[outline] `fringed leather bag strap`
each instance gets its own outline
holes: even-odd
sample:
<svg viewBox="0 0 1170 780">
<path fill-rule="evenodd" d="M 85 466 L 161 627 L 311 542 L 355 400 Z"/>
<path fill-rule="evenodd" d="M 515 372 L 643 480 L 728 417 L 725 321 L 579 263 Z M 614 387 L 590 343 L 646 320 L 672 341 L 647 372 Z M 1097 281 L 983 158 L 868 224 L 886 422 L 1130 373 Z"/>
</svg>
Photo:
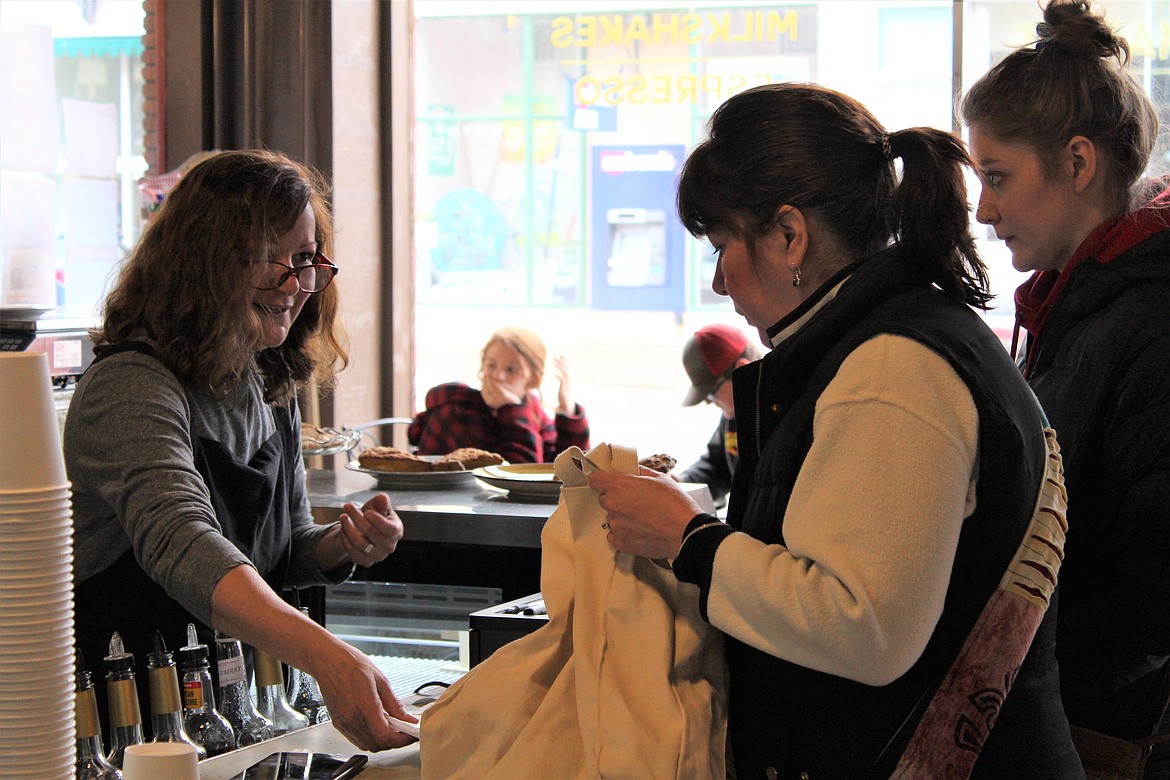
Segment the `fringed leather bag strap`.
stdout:
<svg viewBox="0 0 1170 780">
<path fill-rule="evenodd" d="M 1062 459 L 1054 430 L 1044 429 L 1048 453 L 1046 471 L 1031 521 L 1018 549 L 999 584 L 969 634 L 959 654 L 929 704 L 891 778 L 901 779 L 968 778 L 1046 611 L 1055 588 L 1067 530 L 1067 495 L 1064 484 Z"/>
</svg>

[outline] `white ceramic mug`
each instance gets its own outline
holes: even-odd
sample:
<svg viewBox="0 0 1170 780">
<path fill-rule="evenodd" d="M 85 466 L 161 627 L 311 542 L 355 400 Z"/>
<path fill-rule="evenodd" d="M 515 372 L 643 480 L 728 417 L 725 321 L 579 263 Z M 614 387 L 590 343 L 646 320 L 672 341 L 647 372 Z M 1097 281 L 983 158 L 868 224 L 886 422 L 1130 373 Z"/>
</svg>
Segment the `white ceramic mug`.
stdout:
<svg viewBox="0 0 1170 780">
<path fill-rule="evenodd" d="M 194 745 L 183 743 L 151 742 L 143 744 L 131 745 L 126 748 L 123 764 L 123 780 L 199 780 L 199 773 L 197 751 Z"/>
</svg>

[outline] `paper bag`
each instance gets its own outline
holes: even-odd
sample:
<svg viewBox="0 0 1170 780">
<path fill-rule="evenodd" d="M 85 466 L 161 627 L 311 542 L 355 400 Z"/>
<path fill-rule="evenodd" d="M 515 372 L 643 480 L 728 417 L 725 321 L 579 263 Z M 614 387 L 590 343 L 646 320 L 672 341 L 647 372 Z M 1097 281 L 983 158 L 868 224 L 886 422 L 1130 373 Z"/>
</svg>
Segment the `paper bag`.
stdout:
<svg viewBox="0 0 1170 780">
<path fill-rule="evenodd" d="M 547 625 L 502 647 L 443 694 L 423 715 L 420 743 L 423 780 L 465 778 L 638 778 L 725 778 L 726 674 L 720 634 L 699 617 L 697 587 L 677 580 L 667 566 L 616 551 L 608 544 L 604 513 L 585 477 L 588 462 L 607 470 L 638 473 L 637 452 L 617 445 L 598 445 L 583 458 L 580 448 L 570 448 L 556 459 L 555 470 L 563 485 L 558 506 L 542 532 L 542 593 L 549 617 Z"/>
</svg>

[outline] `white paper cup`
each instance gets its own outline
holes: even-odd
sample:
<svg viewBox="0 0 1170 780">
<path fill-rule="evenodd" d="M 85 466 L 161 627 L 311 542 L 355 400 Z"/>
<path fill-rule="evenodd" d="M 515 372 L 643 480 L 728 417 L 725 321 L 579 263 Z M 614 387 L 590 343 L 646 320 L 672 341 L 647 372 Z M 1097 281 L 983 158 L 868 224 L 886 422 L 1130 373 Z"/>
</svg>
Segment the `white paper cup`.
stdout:
<svg viewBox="0 0 1170 780">
<path fill-rule="evenodd" d="M 46 491 L 12 491 L 0 493 L 0 513 L 8 514 L 31 509 L 35 511 L 44 508 L 54 509 L 63 506 L 71 506 L 72 492 L 70 486 Z"/>
<path fill-rule="evenodd" d="M 54 502 L 46 502 L 42 504 L 27 504 L 8 506 L 0 508 L 0 517 L 6 523 L 27 525 L 38 522 L 42 524 L 48 521 L 56 521 L 62 518 L 66 518 L 66 525 L 72 516 L 72 506 L 70 501 L 59 501 Z"/>
<path fill-rule="evenodd" d="M 0 598 L 0 625 L 2 625 L 2 619 L 12 616 L 21 616 L 37 612 L 59 614 L 71 613 L 73 609 L 72 593 L 67 592 L 54 594 L 42 595 L 35 598 L 17 599 L 8 599 Z M 4 585 L 0 580 L 0 590 Z M 1 647 L 4 641 L 0 640 Z"/>
<path fill-rule="evenodd" d="M 183 743 L 150 743 L 127 746 L 123 764 L 123 780 L 159 780 L 164 777 L 170 780 L 198 780 L 199 776 L 197 753 L 194 745 Z"/>
<path fill-rule="evenodd" d="M 0 406 L 0 440 L 6 444 L 0 450 L 0 490 L 50 489 L 63 486 L 67 481 L 47 355 L 42 352 L 0 352 L 0 396 L 4 399 Z"/>
<path fill-rule="evenodd" d="M 44 579 L 61 576 L 67 574 L 73 563 L 72 548 L 68 539 L 62 543 L 59 539 L 55 544 L 50 540 L 43 543 L 33 542 L 23 545 L 11 545 L 19 548 L 14 551 L 7 551 L 0 556 L 0 567 L 3 571 L 0 575 L 0 581 L 6 579 L 7 574 L 16 570 L 32 568 L 37 565 L 41 567 Z"/>
<path fill-rule="evenodd" d="M 0 489 L 0 507 L 7 499 L 20 500 L 35 500 L 55 498 L 69 498 L 72 494 L 70 481 L 59 485 L 45 486 L 23 489 Z"/>
<path fill-rule="evenodd" d="M 3 680 L 5 689 L 4 693 L 0 700 L 0 713 L 6 717 L 19 714 L 17 708 L 24 709 L 29 706 L 46 708 L 50 711 L 59 706 L 62 701 L 72 702 L 73 687 L 72 682 L 73 670 L 66 664 L 51 665 L 45 672 L 26 662 L 22 671 L 15 662 L 10 666 L 1 667 L 5 670 L 0 676 Z M 31 682 L 26 678 L 35 673 L 52 674 L 52 679 L 39 682 Z"/>
</svg>

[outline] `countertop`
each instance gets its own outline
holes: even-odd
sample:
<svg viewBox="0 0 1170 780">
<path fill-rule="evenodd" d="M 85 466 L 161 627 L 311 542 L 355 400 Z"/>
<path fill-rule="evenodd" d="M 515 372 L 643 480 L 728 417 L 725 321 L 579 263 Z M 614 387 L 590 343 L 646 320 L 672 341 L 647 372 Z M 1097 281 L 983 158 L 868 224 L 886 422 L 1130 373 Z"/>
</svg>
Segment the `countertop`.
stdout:
<svg viewBox="0 0 1170 780">
<path fill-rule="evenodd" d="M 306 469 L 306 478 L 310 501 L 316 522 L 327 523 L 335 521 L 345 502 L 350 501 L 360 504 L 379 492 L 387 492 L 395 510 L 404 522 L 407 540 L 437 543 L 484 545 L 540 549 L 540 531 L 556 507 L 556 501 L 540 502 L 515 500 L 504 491 L 488 486 L 473 478 L 465 485 L 432 490 L 380 488 L 372 476 L 347 470 Z"/>
<path fill-rule="evenodd" d="M 347 469 L 337 470 L 305 469 L 310 502 L 317 523 L 334 522 L 346 501 L 360 504 L 379 492 L 387 493 L 405 528 L 404 540 L 437 543 L 483 545 L 540 549 L 540 530 L 556 508 L 556 501 L 518 500 L 505 491 L 487 485 L 473 478 L 463 485 L 431 490 L 380 488 L 374 477 Z M 707 485 L 684 483 L 685 487 L 705 511 L 715 513 L 715 506 Z"/>
</svg>

